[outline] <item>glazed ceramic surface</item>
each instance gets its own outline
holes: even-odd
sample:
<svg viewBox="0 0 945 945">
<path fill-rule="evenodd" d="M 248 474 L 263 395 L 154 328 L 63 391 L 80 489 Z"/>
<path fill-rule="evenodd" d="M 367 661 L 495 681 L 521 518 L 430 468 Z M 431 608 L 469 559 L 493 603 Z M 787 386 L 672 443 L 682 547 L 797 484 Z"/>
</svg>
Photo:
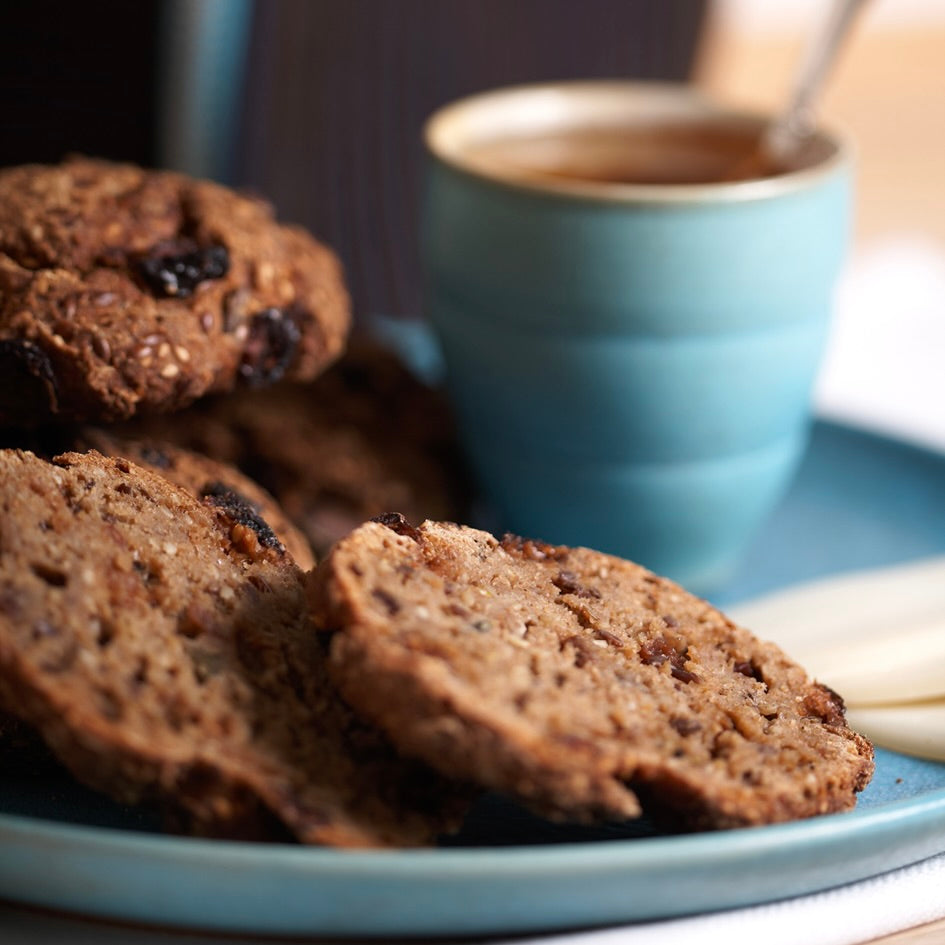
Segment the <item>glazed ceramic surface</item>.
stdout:
<svg viewBox="0 0 945 945">
<path fill-rule="evenodd" d="M 722 111 L 679 87 L 610 82 L 539 86 L 486 94 L 448 107 L 427 125 L 431 160 L 424 223 L 427 311 L 445 352 L 449 382 L 468 452 L 485 490 L 513 531 L 554 542 L 586 545 L 635 559 L 699 592 L 711 592 L 730 576 L 747 544 L 788 486 L 806 441 L 810 392 L 828 328 L 832 292 L 847 246 L 851 168 L 843 145 L 824 136 L 814 165 L 776 177 L 735 183 L 652 185 L 521 178 L 468 158 L 466 149 L 502 129 L 531 134 L 565 130 L 589 122 L 631 125 L 656 121 L 703 121 L 727 128 L 761 127 L 757 119 Z"/>
</svg>

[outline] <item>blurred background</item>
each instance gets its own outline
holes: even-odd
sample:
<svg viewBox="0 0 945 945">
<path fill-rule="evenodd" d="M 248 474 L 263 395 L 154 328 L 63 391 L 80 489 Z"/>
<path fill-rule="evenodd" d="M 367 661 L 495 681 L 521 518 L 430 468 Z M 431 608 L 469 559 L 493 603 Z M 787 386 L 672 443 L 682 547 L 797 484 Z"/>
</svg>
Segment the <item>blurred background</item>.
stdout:
<svg viewBox="0 0 945 945">
<path fill-rule="evenodd" d="M 945 3 L 940 0 L 870 0 L 827 86 L 821 110 L 824 121 L 848 130 L 855 143 L 857 158 L 857 197 L 853 251 L 839 290 L 832 337 L 815 396 L 819 413 L 945 449 L 945 209 Z M 783 98 L 806 37 L 828 7 L 823 0 L 714 0 L 695 71 L 695 80 L 725 100 L 767 110 Z"/>
<path fill-rule="evenodd" d="M 6 5 L 0 44 L 0 165 L 57 160 L 71 151 L 174 168 L 257 191 L 273 201 L 284 219 L 303 223 L 340 251 L 360 316 L 417 316 L 421 308 L 415 232 L 422 182 L 421 123 L 437 105 L 470 92 L 508 83 L 584 77 L 627 77 L 692 81 L 725 101 L 767 111 L 785 100 L 805 41 L 827 14 L 826 0 L 386 0 L 92 0 L 79 4 L 33 0 Z M 856 141 L 859 170 L 854 250 L 839 293 L 834 333 L 816 394 L 820 412 L 945 448 L 945 270 L 945 105 L 945 4 L 940 0 L 871 0 L 829 83 L 821 111 L 824 121 L 845 128 Z"/>
</svg>

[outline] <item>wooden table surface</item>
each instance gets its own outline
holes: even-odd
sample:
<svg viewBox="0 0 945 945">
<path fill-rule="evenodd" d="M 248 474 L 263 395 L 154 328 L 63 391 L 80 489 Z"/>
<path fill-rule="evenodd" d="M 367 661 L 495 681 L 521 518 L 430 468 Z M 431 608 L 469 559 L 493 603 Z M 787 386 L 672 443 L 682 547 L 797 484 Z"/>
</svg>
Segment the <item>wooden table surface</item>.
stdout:
<svg viewBox="0 0 945 945">
<path fill-rule="evenodd" d="M 942 945 L 945 941 L 945 919 L 940 920 L 887 936 L 872 940 L 864 945 L 934 945 Z"/>
</svg>

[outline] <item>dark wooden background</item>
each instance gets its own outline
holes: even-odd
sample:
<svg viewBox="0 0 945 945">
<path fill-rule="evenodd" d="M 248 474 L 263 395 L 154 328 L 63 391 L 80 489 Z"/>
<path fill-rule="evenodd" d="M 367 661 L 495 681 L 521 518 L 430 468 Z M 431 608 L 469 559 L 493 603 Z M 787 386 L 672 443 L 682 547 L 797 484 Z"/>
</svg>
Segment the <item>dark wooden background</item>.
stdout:
<svg viewBox="0 0 945 945">
<path fill-rule="evenodd" d="M 709 0 L 256 0 L 243 85 L 239 90 L 241 121 L 233 141 L 221 141 L 230 183 L 249 187 L 271 198 L 283 218 L 305 224 L 341 252 L 359 314 L 419 314 L 419 269 L 416 234 L 423 166 L 420 131 L 425 116 L 444 102 L 481 89 L 520 82 L 599 77 L 685 79 L 689 74 Z M 159 0 L 33 0 L 4 3 L 0 45 L 0 165 L 55 160 L 72 151 L 153 165 L 160 160 L 158 78 L 163 44 L 175 40 L 163 30 L 167 5 Z"/>
<path fill-rule="evenodd" d="M 423 120 L 437 106 L 471 92 L 512 83 L 588 77 L 687 78 L 703 20 L 703 0 L 320 0 L 280 0 L 258 4 L 250 52 L 245 111 L 237 159 L 237 176 L 271 197 L 284 215 L 305 223 L 339 250 L 345 262 L 358 314 L 416 315 L 420 309 L 419 268 L 416 234 L 423 163 L 420 133 Z"/>
<path fill-rule="evenodd" d="M 0 9 L 0 166 L 32 162 L 56 162 L 66 153 L 81 153 L 151 164 L 157 152 L 157 86 L 161 4 L 155 0 L 83 0 L 77 3 L 60 0 L 7 0 Z"/>
</svg>

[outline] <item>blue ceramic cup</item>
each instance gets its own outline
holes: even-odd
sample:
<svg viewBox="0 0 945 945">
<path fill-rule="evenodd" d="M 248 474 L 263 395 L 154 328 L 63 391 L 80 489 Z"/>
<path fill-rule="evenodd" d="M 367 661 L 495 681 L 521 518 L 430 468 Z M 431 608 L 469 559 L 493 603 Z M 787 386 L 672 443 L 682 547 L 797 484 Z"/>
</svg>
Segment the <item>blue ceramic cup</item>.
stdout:
<svg viewBox="0 0 945 945">
<path fill-rule="evenodd" d="M 786 491 L 806 444 L 811 391 L 827 333 L 832 295 L 848 241 L 851 195 L 850 154 L 840 139 L 819 131 L 792 165 L 768 176 L 726 181 L 764 125 L 764 118 L 726 110 L 683 86 L 619 82 L 584 82 L 520 87 L 490 92 L 449 105 L 432 116 L 424 131 L 430 162 L 422 235 L 427 311 L 445 356 L 450 390 L 469 457 L 503 528 L 552 542 L 584 545 L 629 557 L 706 595 L 724 583 L 762 522 Z"/>
</svg>

